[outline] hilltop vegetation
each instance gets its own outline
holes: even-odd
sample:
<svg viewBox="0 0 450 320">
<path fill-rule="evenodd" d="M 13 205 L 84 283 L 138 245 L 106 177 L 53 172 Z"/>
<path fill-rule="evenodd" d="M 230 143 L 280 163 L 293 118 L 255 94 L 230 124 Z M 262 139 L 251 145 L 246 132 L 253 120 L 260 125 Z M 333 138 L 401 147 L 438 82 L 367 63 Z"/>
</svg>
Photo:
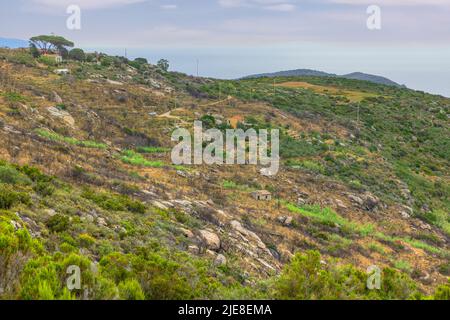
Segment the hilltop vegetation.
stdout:
<svg viewBox="0 0 450 320">
<path fill-rule="evenodd" d="M 430 299 L 449 299 L 450 256 L 448 247 L 450 234 L 449 135 L 450 99 L 406 89 L 335 77 L 283 77 L 226 81 L 193 77 L 168 71 L 168 62 L 162 59 L 156 66 L 141 58 L 135 59 L 74 51 L 62 63 L 33 56 L 29 50 L 0 50 L 0 298 L 25 299 Z M 258 166 L 174 166 L 170 161 L 171 133 L 177 127 L 192 129 L 194 120 L 202 120 L 206 128 L 279 129 L 282 166 L 277 176 L 272 178 L 260 175 Z M 376 265 L 382 270 L 381 290 L 369 290 L 366 285 L 368 267 Z M 68 266 L 79 266 L 82 288 L 70 291 L 66 285 Z M 272 201 L 255 201 L 250 192 L 262 189 L 272 192 Z M 67 67 L 69 74 L 57 75 L 54 70 Z"/>
<path fill-rule="evenodd" d="M 307 69 L 298 69 L 296 70 L 291 70 L 271 73 L 267 73 L 252 75 L 245 77 L 245 79 L 258 78 L 269 78 L 292 77 L 306 77 L 310 76 L 315 77 L 328 77 L 326 78 L 335 77 L 364 81 L 367 81 L 372 83 L 390 86 L 400 87 L 399 84 L 387 78 L 380 76 L 358 72 L 354 72 L 349 74 L 343 75 L 330 74 L 325 72 Z"/>
</svg>

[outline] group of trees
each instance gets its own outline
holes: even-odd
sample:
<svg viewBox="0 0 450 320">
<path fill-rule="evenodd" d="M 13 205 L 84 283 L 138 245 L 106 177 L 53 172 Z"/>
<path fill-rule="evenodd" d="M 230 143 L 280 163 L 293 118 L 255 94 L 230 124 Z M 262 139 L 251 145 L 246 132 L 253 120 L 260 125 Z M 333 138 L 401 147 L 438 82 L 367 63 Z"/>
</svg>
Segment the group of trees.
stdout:
<svg viewBox="0 0 450 320">
<path fill-rule="evenodd" d="M 81 48 L 74 48 L 74 43 L 60 36 L 52 35 L 41 35 L 30 38 L 30 53 L 36 58 L 40 57 L 43 54 L 56 53 L 62 56 L 63 59 L 67 59 L 79 61 L 93 61 L 92 56 L 87 54 Z M 129 59 L 123 58 L 124 61 L 132 66 L 137 68 L 148 63 L 147 59 L 143 58 L 137 58 L 132 61 L 127 61 Z M 165 59 L 160 59 L 157 63 L 157 65 L 162 71 L 167 72 L 169 68 L 169 61 Z M 110 65 L 112 62 L 106 59 L 105 63 L 101 63 L 105 65 Z M 74 49 L 69 50 L 70 48 Z"/>
<path fill-rule="evenodd" d="M 30 51 L 32 55 L 36 58 L 43 54 L 56 53 L 60 55 L 66 59 L 71 59 L 80 61 L 84 61 L 86 57 L 84 52 L 82 49 L 76 48 L 69 50 L 69 49 L 74 47 L 74 43 L 68 40 L 63 37 L 54 35 L 41 35 L 30 38 Z"/>
</svg>

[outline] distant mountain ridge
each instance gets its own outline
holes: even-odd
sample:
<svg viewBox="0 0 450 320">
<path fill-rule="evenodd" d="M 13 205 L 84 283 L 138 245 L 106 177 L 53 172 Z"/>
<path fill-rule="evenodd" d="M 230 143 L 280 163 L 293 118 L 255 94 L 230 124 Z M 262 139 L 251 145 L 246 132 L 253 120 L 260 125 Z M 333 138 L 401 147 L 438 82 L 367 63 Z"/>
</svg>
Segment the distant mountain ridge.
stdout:
<svg viewBox="0 0 450 320">
<path fill-rule="evenodd" d="M 320 71 L 308 69 L 298 69 L 294 70 L 282 71 L 271 73 L 265 73 L 252 75 L 244 77 L 243 79 L 257 78 L 266 77 L 286 77 L 305 76 L 328 77 L 338 77 L 348 79 L 367 81 L 374 83 L 392 86 L 401 87 L 401 85 L 385 77 L 360 72 L 356 72 L 344 75 L 339 75 Z"/>
<path fill-rule="evenodd" d="M 28 41 L 19 39 L 8 38 L 4 38 L 0 37 L 0 47 L 5 47 L 13 49 L 17 48 L 28 47 L 29 44 Z"/>
</svg>

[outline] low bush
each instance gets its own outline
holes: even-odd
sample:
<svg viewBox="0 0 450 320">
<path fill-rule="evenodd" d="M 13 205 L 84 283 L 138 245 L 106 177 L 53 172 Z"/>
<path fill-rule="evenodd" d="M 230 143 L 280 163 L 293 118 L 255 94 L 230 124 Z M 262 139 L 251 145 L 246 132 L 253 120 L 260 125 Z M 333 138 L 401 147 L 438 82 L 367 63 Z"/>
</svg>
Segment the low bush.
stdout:
<svg viewBox="0 0 450 320">
<path fill-rule="evenodd" d="M 21 203 L 28 205 L 30 204 L 31 200 L 30 196 L 26 193 L 22 192 L 17 192 L 11 185 L 1 184 L 0 185 L 0 209 L 9 209 L 15 205 Z"/>
<path fill-rule="evenodd" d="M 144 214 L 146 210 L 146 206 L 141 202 L 137 200 L 131 200 L 128 196 L 112 194 L 103 192 L 95 192 L 91 189 L 85 188 L 81 196 L 96 203 L 100 207 L 106 210 L 121 211 L 127 211 Z"/>
<path fill-rule="evenodd" d="M 49 218 L 46 224 L 50 231 L 57 233 L 65 231 L 69 228 L 69 219 L 68 217 L 61 214 L 57 214 Z"/>
</svg>

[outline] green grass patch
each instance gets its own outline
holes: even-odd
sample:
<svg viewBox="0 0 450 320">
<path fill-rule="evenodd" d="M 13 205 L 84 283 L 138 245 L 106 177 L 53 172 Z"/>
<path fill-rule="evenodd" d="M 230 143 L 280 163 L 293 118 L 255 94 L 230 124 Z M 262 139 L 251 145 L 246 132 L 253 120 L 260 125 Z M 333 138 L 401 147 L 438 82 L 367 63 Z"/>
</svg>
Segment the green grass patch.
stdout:
<svg viewBox="0 0 450 320">
<path fill-rule="evenodd" d="M 172 149 L 160 147 L 139 147 L 135 150 L 139 153 L 149 154 L 154 153 L 166 153 L 170 151 Z"/>
<path fill-rule="evenodd" d="M 26 98 L 22 95 L 20 93 L 12 92 L 6 92 L 1 94 L 5 99 L 8 102 L 12 102 L 10 103 L 16 102 L 26 103 Z"/>
<path fill-rule="evenodd" d="M 233 190 L 250 191 L 255 190 L 253 189 L 247 185 L 242 185 L 230 180 L 223 180 L 222 184 L 223 188 Z"/>
<path fill-rule="evenodd" d="M 125 163 L 136 166 L 150 167 L 157 168 L 167 167 L 171 167 L 177 170 L 183 171 L 187 171 L 189 170 L 185 167 L 181 165 L 170 165 L 165 163 L 161 161 L 154 161 L 146 159 L 143 155 L 132 150 L 124 150 L 120 156 L 120 160 Z"/>
<path fill-rule="evenodd" d="M 334 227 L 334 226 L 338 225 L 342 227 L 343 231 L 347 231 L 350 233 L 356 233 L 362 236 L 367 236 L 373 233 L 375 229 L 373 225 L 369 224 L 360 224 L 349 221 L 339 215 L 334 211 L 330 208 L 322 208 L 318 206 L 307 206 L 299 207 L 290 203 L 286 203 L 285 207 L 290 211 L 312 219 L 326 225 Z"/>
<path fill-rule="evenodd" d="M 120 159 L 125 163 L 137 166 L 152 167 L 158 167 L 156 168 L 167 166 L 161 161 L 151 161 L 146 159 L 145 157 L 138 153 L 132 150 L 124 150 L 121 155 Z"/>
<path fill-rule="evenodd" d="M 409 238 L 405 238 L 389 236 L 379 232 L 374 234 L 375 237 L 380 240 L 391 243 L 401 242 L 401 241 L 406 243 L 418 249 L 421 249 L 430 253 L 439 255 L 440 256 L 446 257 L 450 256 L 450 253 L 446 250 L 435 247 L 419 240 L 417 240 Z"/>
<path fill-rule="evenodd" d="M 407 261 L 401 260 L 398 260 L 394 261 L 394 267 L 397 269 L 407 273 L 411 273 L 413 270 L 411 266 Z"/>
<path fill-rule="evenodd" d="M 108 146 L 106 144 L 88 140 L 79 140 L 75 138 L 71 137 L 66 137 L 56 133 L 43 129 L 37 129 L 36 132 L 40 137 L 46 138 L 53 141 L 66 143 L 69 144 L 88 148 L 105 149 L 107 149 Z"/>
<path fill-rule="evenodd" d="M 292 167 L 290 168 L 299 169 L 304 169 L 314 173 L 323 174 L 325 174 L 325 167 L 320 163 L 308 160 L 301 161 L 291 160 L 287 160 L 286 165 Z"/>
</svg>

